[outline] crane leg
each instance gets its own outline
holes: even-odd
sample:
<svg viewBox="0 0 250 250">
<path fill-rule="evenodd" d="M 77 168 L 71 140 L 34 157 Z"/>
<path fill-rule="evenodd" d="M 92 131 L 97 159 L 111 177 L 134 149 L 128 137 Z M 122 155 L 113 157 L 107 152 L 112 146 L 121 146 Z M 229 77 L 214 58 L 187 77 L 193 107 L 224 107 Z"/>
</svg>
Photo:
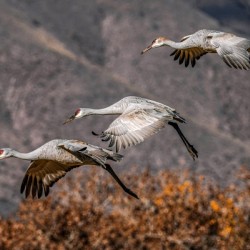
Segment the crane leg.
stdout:
<svg viewBox="0 0 250 250">
<path fill-rule="evenodd" d="M 125 192 L 134 197 L 137 199 L 139 199 L 139 197 L 132 191 L 125 186 L 125 184 L 121 181 L 112 168 L 109 164 L 105 164 L 105 168 L 104 166 L 101 166 L 111 174 L 111 175 L 117 182 Z"/>
<path fill-rule="evenodd" d="M 193 159 L 194 161 L 196 156 L 198 159 L 198 154 L 197 150 L 193 147 L 194 146 L 190 144 L 180 129 L 177 123 L 172 122 L 168 122 L 168 124 L 172 126 L 177 132 L 183 142 L 189 153 Z"/>
</svg>

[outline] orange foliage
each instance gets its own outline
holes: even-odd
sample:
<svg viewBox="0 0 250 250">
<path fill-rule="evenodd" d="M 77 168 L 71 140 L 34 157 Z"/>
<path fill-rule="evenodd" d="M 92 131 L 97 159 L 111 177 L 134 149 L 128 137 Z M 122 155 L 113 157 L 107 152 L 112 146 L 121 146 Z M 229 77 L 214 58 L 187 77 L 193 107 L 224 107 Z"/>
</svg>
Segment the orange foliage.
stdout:
<svg viewBox="0 0 250 250">
<path fill-rule="evenodd" d="M 57 191 L 53 190 L 48 198 L 41 200 L 28 200 L 22 202 L 16 215 L 7 219 L 0 219 L 0 249 L 78 249 L 248 249 L 250 232 L 249 223 L 249 198 L 250 190 L 248 181 L 249 171 L 244 170 L 242 176 L 243 187 L 239 190 L 235 187 L 230 187 L 226 189 L 221 189 L 205 182 L 204 178 L 166 171 L 153 175 L 146 172 L 139 176 L 135 174 L 120 175 L 126 184 L 141 197 L 139 201 L 130 197 L 122 191 L 113 180 L 96 171 L 85 171 L 70 178 L 66 178 L 57 184 Z"/>
</svg>

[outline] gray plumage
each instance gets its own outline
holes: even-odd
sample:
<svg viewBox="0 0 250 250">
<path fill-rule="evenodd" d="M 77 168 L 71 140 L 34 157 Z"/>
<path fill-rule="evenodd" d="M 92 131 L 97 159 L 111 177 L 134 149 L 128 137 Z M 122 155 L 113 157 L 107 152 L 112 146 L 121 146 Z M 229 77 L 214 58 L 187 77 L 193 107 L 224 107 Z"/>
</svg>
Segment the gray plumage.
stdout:
<svg viewBox="0 0 250 250">
<path fill-rule="evenodd" d="M 185 119 L 178 114 L 174 109 L 156 101 L 134 96 L 129 96 L 122 99 L 116 103 L 104 109 L 97 109 L 81 108 L 76 110 L 75 114 L 65 121 L 66 123 L 79 118 L 90 115 L 106 115 L 111 114 L 120 116 L 113 121 L 107 129 L 99 136 L 105 141 L 110 141 L 109 147 L 114 147 L 118 153 L 122 147 L 125 149 L 130 146 L 143 142 L 145 139 L 161 130 L 166 124 L 173 126 L 181 137 L 190 154 L 193 158 L 198 157 L 197 151 L 189 143 L 180 130 L 176 122 L 184 123 Z"/>
<path fill-rule="evenodd" d="M 171 55 L 174 56 L 174 60 L 179 60 L 179 64 L 182 64 L 184 61 L 186 68 L 190 62 L 193 68 L 196 64 L 196 60 L 199 60 L 201 56 L 205 55 L 207 53 L 217 53 L 229 67 L 233 67 L 237 69 L 243 69 L 247 70 L 250 69 L 250 40 L 242 37 L 239 37 L 233 34 L 219 31 L 202 29 L 198 31 L 193 34 L 183 37 L 180 42 L 175 42 L 163 37 L 156 38 L 149 46 L 142 51 L 142 54 L 151 49 L 163 46 L 169 46 L 175 49 Z"/>
<path fill-rule="evenodd" d="M 26 197 L 31 194 L 33 198 L 36 197 L 40 198 L 44 192 L 46 197 L 49 193 L 49 188 L 69 171 L 74 168 L 84 165 L 95 165 L 100 166 L 109 172 L 112 176 L 124 190 L 124 191 L 137 198 L 139 198 L 122 183 L 109 164 L 106 163 L 107 160 L 120 161 L 123 157 L 123 156 L 106 149 L 92 145 L 82 141 L 61 139 L 56 139 L 48 142 L 30 153 L 21 153 L 9 148 L 4 148 L 0 149 L 0 159 L 11 157 L 15 157 L 17 158 L 31 161 L 23 180 L 21 187 L 21 193 L 25 192 Z"/>
</svg>

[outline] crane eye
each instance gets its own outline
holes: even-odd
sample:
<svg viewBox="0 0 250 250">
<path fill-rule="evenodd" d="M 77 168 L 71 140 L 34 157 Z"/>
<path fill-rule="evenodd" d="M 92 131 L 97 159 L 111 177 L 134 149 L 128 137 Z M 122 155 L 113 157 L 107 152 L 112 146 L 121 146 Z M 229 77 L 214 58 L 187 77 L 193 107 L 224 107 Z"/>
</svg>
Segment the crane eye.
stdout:
<svg viewBox="0 0 250 250">
<path fill-rule="evenodd" d="M 77 116 L 80 112 L 80 108 L 75 111 L 75 116 Z"/>
</svg>

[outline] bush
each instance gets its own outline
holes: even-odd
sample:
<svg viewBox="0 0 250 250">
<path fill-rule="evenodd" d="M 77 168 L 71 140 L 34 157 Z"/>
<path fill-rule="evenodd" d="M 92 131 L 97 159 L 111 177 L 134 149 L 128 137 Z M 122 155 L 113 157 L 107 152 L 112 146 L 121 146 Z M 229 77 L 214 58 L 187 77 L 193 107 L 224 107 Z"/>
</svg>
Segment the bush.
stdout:
<svg viewBox="0 0 250 250">
<path fill-rule="evenodd" d="M 141 197 L 139 201 L 130 197 L 121 190 L 114 181 L 100 173 L 100 169 L 88 171 L 75 171 L 76 175 L 65 178 L 57 183 L 57 191 L 53 190 L 48 198 L 34 201 L 30 199 L 22 202 L 16 215 L 7 219 L 0 219 L 0 249 L 118 249 L 249 249 L 250 223 L 249 195 L 250 191 L 249 178 L 250 172 L 246 170 L 241 171 L 241 177 L 244 185 L 239 189 L 233 186 L 223 189 L 208 183 L 201 177 L 194 177 L 187 173 L 181 174 L 168 171 L 158 172 L 155 176 L 146 172 L 139 176 L 135 174 L 120 175 L 126 184 Z"/>
</svg>

